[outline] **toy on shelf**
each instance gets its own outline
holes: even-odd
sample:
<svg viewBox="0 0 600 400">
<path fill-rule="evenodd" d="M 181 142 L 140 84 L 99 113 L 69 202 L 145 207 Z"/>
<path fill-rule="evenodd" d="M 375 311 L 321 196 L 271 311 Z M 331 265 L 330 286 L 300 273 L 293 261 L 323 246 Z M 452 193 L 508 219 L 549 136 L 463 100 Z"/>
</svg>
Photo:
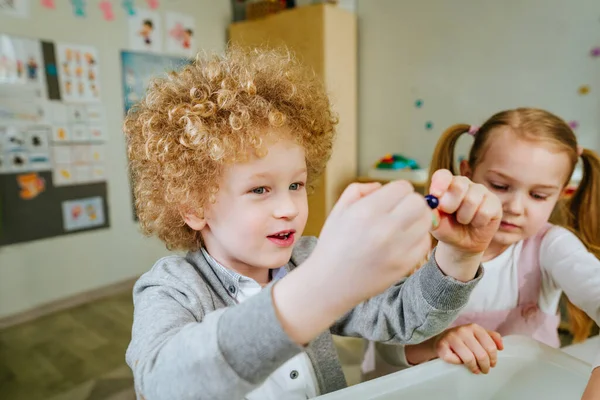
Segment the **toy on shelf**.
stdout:
<svg viewBox="0 0 600 400">
<path fill-rule="evenodd" d="M 380 169 L 389 169 L 396 170 L 407 169 L 416 170 L 420 169 L 419 165 L 415 160 L 396 154 L 388 154 L 375 164 L 375 168 Z"/>
<path fill-rule="evenodd" d="M 415 160 L 398 154 L 388 154 L 380 159 L 368 172 L 368 178 L 384 181 L 401 179 L 408 180 L 414 185 L 418 185 L 423 186 L 427 180 L 428 173 L 427 169 L 421 168 Z"/>
</svg>

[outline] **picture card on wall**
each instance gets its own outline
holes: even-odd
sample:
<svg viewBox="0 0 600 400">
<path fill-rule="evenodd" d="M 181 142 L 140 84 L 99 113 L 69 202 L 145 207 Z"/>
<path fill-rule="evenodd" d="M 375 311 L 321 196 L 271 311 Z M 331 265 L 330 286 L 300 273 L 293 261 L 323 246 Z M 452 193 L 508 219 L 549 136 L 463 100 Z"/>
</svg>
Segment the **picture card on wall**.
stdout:
<svg viewBox="0 0 600 400">
<path fill-rule="evenodd" d="M 163 52 L 163 37 L 161 17 L 159 12 L 145 9 L 136 9 L 135 15 L 129 16 L 129 46 L 131 50 L 151 52 Z"/>
<path fill-rule="evenodd" d="M 50 133 L 50 129 L 45 127 L 41 127 L 39 128 L 33 128 L 26 131 L 25 136 L 28 153 L 29 170 L 33 171 L 51 170 L 49 141 Z"/>
<path fill-rule="evenodd" d="M 60 85 L 61 98 L 66 102 L 76 103 L 99 102 L 101 89 L 100 84 L 98 62 L 98 53 L 96 49 L 90 46 L 63 44 L 58 44 L 56 48 L 58 63 L 57 67 Z"/>
<path fill-rule="evenodd" d="M 71 164 L 72 162 L 72 146 L 60 145 L 52 145 L 52 151 L 53 161 L 56 165 Z"/>
<path fill-rule="evenodd" d="M 73 168 L 72 164 L 55 164 L 53 168 L 53 173 L 52 177 L 54 186 L 65 186 L 72 185 L 76 183 L 74 175 Z"/>
<path fill-rule="evenodd" d="M 101 182 L 106 181 L 106 170 L 104 164 L 93 164 L 92 167 L 91 175 L 92 182 Z"/>
<path fill-rule="evenodd" d="M 46 104 L 48 103 L 42 100 L 32 99 L 26 101 L 22 99 L 16 98 L 0 97 L 0 123 L 7 125 L 12 125 L 19 126 L 35 124 L 44 124 L 49 114 Z M 3 87 L 0 84 L 0 89 Z"/>
<path fill-rule="evenodd" d="M 53 180 L 54 186 L 60 186 L 79 185 L 94 182 L 106 181 L 105 165 L 106 157 L 106 150 L 104 144 L 56 144 L 52 146 L 53 164 Z"/>
<path fill-rule="evenodd" d="M 50 128 L 38 126 L 23 127 L 7 126 L 5 127 L 0 127 L 0 153 L 2 153 L 2 161 L 0 165 L 0 173 L 12 173 L 28 171 L 42 171 L 51 169 L 49 140 L 50 136 Z"/>
<path fill-rule="evenodd" d="M 61 124 L 66 124 L 69 122 L 68 109 L 67 105 L 60 101 L 49 101 L 48 106 L 49 113 L 48 120 L 52 124 L 58 125 Z"/>
<path fill-rule="evenodd" d="M 168 12 L 166 15 L 166 52 L 186 56 L 194 56 L 197 50 L 196 41 L 194 34 L 196 30 L 195 27 L 195 21 L 193 17 L 182 13 L 172 12 Z"/>
<path fill-rule="evenodd" d="M 69 123 L 73 124 L 86 123 L 88 119 L 87 113 L 87 109 L 85 105 L 67 105 L 67 119 Z"/>
<path fill-rule="evenodd" d="M 69 133 L 69 128 L 67 123 L 63 123 L 65 124 L 55 124 L 52 129 L 52 142 L 56 143 L 63 142 L 69 142 L 71 141 L 71 137 Z"/>
<path fill-rule="evenodd" d="M 37 40 L 4 34 L 0 34 L 0 97 L 23 98 L 30 100 L 32 98 L 46 98 L 46 92 L 44 66 L 44 60 L 42 54 L 42 47 L 41 42 Z"/>
<path fill-rule="evenodd" d="M 90 139 L 90 129 L 88 125 L 84 124 L 71 124 L 70 127 L 70 138 L 71 142 L 88 142 Z"/>
<path fill-rule="evenodd" d="M 86 108 L 86 113 L 87 119 L 91 124 L 95 124 L 100 123 L 104 121 L 104 110 L 101 104 L 95 105 L 96 104 L 92 105 L 88 105 Z"/>
<path fill-rule="evenodd" d="M 89 140 L 95 142 L 105 142 L 107 139 L 107 131 L 103 123 L 98 123 L 96 124 L 90 124 L 89 129 Z"/>
<path fill-rule="evenodd" d="M 137 52 L 122 51 L 121 56 L 122 65 L 121 67 L 124 102 L 125 113 L 136 103 L 145 96 L 148 85 L 151 79 L 157 77 L 164 77 L 169 72 L 180 69 L 191 62 L 190 58 Z"/>
<path fill-rule="evenodd" d="M 104 225 L 105 223 L 103 197 L 93 197 L 89 198 L 65 201 L 62 203 L 63 221 L 63 227 L 65 231 L 72 231 L 91 228 Z"/>
</svg>

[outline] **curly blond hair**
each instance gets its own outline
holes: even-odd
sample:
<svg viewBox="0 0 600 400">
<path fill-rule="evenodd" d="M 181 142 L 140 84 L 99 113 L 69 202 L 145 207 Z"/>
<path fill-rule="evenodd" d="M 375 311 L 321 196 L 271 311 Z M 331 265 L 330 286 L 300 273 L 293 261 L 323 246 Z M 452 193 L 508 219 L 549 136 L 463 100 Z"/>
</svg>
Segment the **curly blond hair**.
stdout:
<svg viewBox="0 0 600 400">
<path fill-rule="evenodd" d="M 323 171 L 331 153 L 337 119 L 331 110 L 329 99 L 321 81 L 312 71 L 308 71 L 288 50 L 248 50 L 232 47 L 222 55 L 198 55 L 193 63 L 176 72 L 169 73 L 167 77 L 152 79 L 144 99 L 129 111 L 124 123 L 137 214 L 144 234 L 157 236 L 166 243 L 168 249 L 197 250 L 201 245 L 201 235 L 186 225 L 181 214 L 184 208 L 200 213 L 206 203 L 214 200 L 222 168 L 226 163 L 243 162 L 251 152 L 264 155 L 264 135 L 267 130 L 284 129 L 305 149 L 309 188 Z"/>
</svg>

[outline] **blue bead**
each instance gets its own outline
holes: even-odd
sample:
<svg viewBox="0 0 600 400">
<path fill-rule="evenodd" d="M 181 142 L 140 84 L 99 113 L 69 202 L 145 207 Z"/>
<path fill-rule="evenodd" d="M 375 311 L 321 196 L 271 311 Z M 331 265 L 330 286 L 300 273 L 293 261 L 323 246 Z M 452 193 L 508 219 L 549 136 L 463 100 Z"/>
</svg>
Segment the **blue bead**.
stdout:
<svg viewBox="0 0 600 400">
<path fill-rule="evenodd" d="M 429 194 L 425 196 L 425 198 L 428 204 L 431 209 L 435 209 L 438 207 L 439 203 L 439 199 L 436 197 L 430 194 Z"/>
</svg>

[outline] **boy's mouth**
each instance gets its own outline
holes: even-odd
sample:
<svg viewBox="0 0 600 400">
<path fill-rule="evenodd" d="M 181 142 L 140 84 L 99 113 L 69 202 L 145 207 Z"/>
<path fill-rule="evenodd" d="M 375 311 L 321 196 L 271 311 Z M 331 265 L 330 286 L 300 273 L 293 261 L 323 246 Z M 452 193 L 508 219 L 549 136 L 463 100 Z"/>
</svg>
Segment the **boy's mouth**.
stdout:
<svg viewBox="0 0 600 400">
<path fill-rule="evenodd" d="M 295 230 L 284 230 L 286 231 L 281 231 L 277 233 L 267 236 L 268 239 L 277 245 L 283 247 L 287 247 L 294 243 L 294 238 Z"/>
</svg>

